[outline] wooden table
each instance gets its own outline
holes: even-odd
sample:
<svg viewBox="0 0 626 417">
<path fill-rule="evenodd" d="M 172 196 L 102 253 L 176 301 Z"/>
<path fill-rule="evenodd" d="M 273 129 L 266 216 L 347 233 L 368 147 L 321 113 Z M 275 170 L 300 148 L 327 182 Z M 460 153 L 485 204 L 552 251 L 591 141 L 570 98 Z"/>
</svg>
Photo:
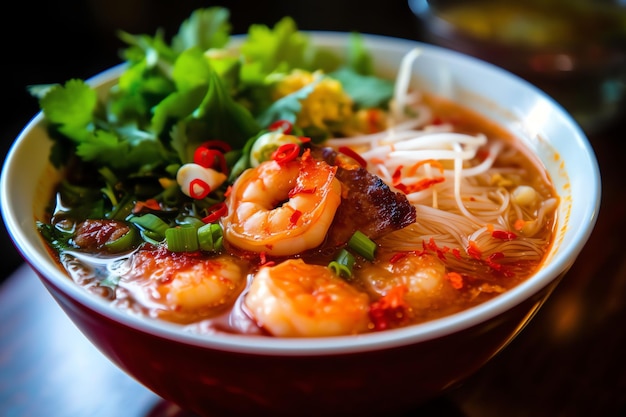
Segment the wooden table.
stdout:
<svg viewBox="0 0 626 417">
<path fill-rule="evenodd" d="M 488 365 L 458 389 L 412 413 L 421 416 L 465 416 L 470 417 L 513 416 L 600 416 L 604 417 L 626 415 L 626 251 L 623 239 L 626 234 L 626 199 L 622 198 L 624 184 L 624 130 L 623 124 L 608 132 L 591 138 L 600 164 L 603 183 L 603 201 L 597 225 L 588 244 L 557 290 L 519 337 Z M 63 313 L 27 266 L 21 266 L 0 288 L 0 416 L 10 417 L 91 416 L 158 417 L 191 417 L 187 413 L 162 400 L 116 368 L 88 342 Z"/>
</svg>

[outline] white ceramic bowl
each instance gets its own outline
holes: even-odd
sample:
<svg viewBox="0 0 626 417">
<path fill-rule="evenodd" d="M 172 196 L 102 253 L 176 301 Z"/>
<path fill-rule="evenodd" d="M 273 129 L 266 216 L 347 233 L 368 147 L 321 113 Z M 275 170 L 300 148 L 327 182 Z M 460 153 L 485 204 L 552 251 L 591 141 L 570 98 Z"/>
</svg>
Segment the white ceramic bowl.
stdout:
<svg viewBox="0 0 626 417">
<path fill-rule="evenodd" d="M 454 315 L 411 327 L 365 335 L 328 338 L 287 339 L 229 335 L 202 336 L 182 332 L 177 326 L 130 315 L 89 294 L 72 282 L 53 260 L 35 227 L 35 220 L 40 218 L 58 175 L 48 161 L 50 143 L 39 114 L 26 126 L 11 148 L 3 167 L 0 192 L 4 220 L 15 245 L 71 319 L 112 361 L 161 396 L 201 415 L 223 412 L 286 415 L 298 410 L 330 414 L 391 412 L 405 410 L 437 395 L 473 373 L 518 334 L 576 259 L 593 229 L 598 213 L 601 189 L 599 172 L 593 150 L 580 128 L 558 103 L 525 81 L 499 68 L 459 53 L 412 41 L 366 35 L 366 45 L 373 54 L 377 71 L 393 77 L 402 57 L 412 48 L 419 47 L 423 51 L 414 67 L 419 88 L 446 97 L 477 110 L 515 133 L 544 163 L 561 198 L 555 241 L 542 268 L 527 281 L 488 302 Z M 311 31 L 314 43 L 343 51 L 348 34 Z M 92 78 L 89 82 L 98 86 L 108 86 L 120 73 L 122 67 L 115 67 Z"/>
</svg>

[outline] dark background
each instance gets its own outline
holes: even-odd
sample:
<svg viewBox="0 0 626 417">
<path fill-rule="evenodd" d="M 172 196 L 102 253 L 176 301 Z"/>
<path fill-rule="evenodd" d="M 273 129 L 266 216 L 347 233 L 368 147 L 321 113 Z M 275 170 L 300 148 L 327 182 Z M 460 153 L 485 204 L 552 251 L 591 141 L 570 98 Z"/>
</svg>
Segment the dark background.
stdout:
<svg viewBox="0 0 626 417">
<path fill-rule="evenodd" d="M 135 34 L 153 34 L 161 27 L 168 38 L 176 33 L 180 24 L 196 7 L 223 6 L 231 11 L 232 34 L 245 33 L 252 23 L 262 23 L 272 26 L 283 17 L 289 15 L 295 19 L 300 29 L 313 30 L 357 31 L 419 40 L 418 24 L 405 0 L 376 1 L 372 0 L 351 1 L 321 0 L 303 2 L 286 0 L 260 1 L 237 0 L 217 2 L 194 0 L 69 0 L 64 1 L 28 1 L 12 2 L 12 13 L 4 12 L 5 22 L 0 28 L 2 43 L 0 51 L 4 76 L 2 86 L 2 109 L 0 113 L 0 151 L 3 159 L 11 144 L 20 131 L 39 110 L 38 103 L 26 90 L 27 85 L 65 82 L 71 78 L 88 78 L 120 62 L 119 50 L 125 46 L 116 35 L 118 29 Z M 7 277 L 21 262 L 21 258 L 13 247 L 2 222 L 0 233 L 2 277 Z"/>
</svg>

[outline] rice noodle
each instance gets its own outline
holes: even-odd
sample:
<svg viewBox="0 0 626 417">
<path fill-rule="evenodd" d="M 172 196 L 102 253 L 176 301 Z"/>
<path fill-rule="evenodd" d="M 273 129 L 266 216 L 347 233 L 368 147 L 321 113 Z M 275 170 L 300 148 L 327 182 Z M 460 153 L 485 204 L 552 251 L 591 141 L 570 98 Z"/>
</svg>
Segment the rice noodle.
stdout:
<svg viewBox="0 0 626 417">
<path fill-rule="evenodd" d="M 384 237 L 380 243 L 399 250 L 420 250 L 426 242 L 434 241 L 438 247 L 455 248 L 468 255 L 471 243 L 475 243 L 485 257 L 498 253 L 505 255 L 501 262 L 510 263 L 509 256 L 531 262 L 539 262 L 547 244 L 545 235 L 536 237 L 550 220 L 546 216 L 554 212 L 558 200 L 554 198 L 544 201 L 539 209 L 534 211 L 518 204 L 511 196 L 512 187 L 499 184 L 500 179 L 523 177 L 523 169 L 515 166 L 504 168 L 496 164 L 499 158 L 508 159 L 516 152 L 499 140 L 490 140 L 482 133 L 473 135 L 456 132 L 451 124 L 433 123 L 433 110 L 422 101 L 424 96 L 411 90 L 410 81 L 413 63 L 421 54 L 418 48 L 405 55 L 398 72 L 386 130 L 377 133 L 327 140 L 330 146 L 353 145 L 368 164 L 368 168 L 392 188 L 404 192 L 417 211 L 417 223 Z M 493 231 L 504 233 L 522 233 L 525 239 L 498 239 L 493 237 Z M 523 229 L 511 231 L 518 220 L 523 222 Z M 460 267 L 463 262 L 459 260 L 450 260 Z M 421 188 L 425 180 L 428 186 Z"/>
</svg>

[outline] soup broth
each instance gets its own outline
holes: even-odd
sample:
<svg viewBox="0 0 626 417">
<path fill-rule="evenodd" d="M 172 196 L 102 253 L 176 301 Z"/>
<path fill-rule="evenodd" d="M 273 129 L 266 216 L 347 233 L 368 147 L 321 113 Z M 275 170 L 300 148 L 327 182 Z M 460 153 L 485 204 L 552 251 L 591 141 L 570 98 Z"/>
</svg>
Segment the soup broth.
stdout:
<svg viewBox="0 0 626 417">
<path fill-rule="evenodd" d="M 555 220 L 556 196 L 544 169 L 512 135 L 496 124 L 469 109 L 437 96 L 424 95 L 421 104 L 429 109 L 429 122 L 416 131 L 425 136 L 453 132 L 469 135 L 483 134 L 488 139 L 468 164 L 479 165 L 487 157 L 494 142 L 500 144 L 498 154 L 487 172 L 471 181 L 472 191 L 461 189 L 462 200 L 468 210 L 481 218 L 479 223 L 468 221 L 446 191 L 436 189 L 451 178 L 428 187 L 428 192 L 412 201 L 417 213 L 415 223 L 385 235 L 376 241 L 376 257 L 371 261 L 357 255 L 351 278 L 340 278 L 365 300 L 361 304 L 366 324 L 350 327 L 360 319 L 346 325 L 347 333 L 366 332 L 420 323 L 467 309 L 506 291 L 531 276 L 540 264 L 551 243 L 552 230 Z M 189 252 L 172 252 L 157 244 L 144 243 L 129 252 L 113 255 L 107 249 L 63 250 L 59 256 L 60 263 L 76 283 L 133 313 L 180 323 L 202 332 L 220 331 L 269 335 L 262 322 L 256 320 L 243 300 L 261 267 L 270 268 L 288 259 L 296 259 L 326 268 L 336 255 L 336 247 L 307 250 L 290 256 L 275 256 L 244 250 L 225 242 L 224 248 L 217 253 Z M 334 294 L 324 294 L 324 287 L 338 284 L 332 281 L 317 288 L 300 288 L 301 294 L 291 295 L 287 288 L 274 295 L 280 303 L 297 304 L 307 297 L 332 298 Z M 68 222 L 68 209 L 59 193 L 54 200 L 54 214 L 49 221 L 54 224 Z M 511 190 L 510 202 L 505 206 L 499 193 L 503 189 Z M 368 162 L 368 168 L 378 174 L 382 168 L 374 158 Z M 296 270 L 291 278 L 299 285 L 302 280 L 311 279 Z M 337 295 L 337 299 L 350 305 L 359 304 L 352 297 Z M 511 196 L 521 187 L 532 196 Z M 337 148 L 342 139 L 331 139 L 327 145 Z M 324 301 L 318 306 L 312 301 L 311 308 L 324 308 Z M 286 314 L 276 321 L 288 320 Z M 345 314 L 340 307 L 336 314 Z"/>
</svg>

